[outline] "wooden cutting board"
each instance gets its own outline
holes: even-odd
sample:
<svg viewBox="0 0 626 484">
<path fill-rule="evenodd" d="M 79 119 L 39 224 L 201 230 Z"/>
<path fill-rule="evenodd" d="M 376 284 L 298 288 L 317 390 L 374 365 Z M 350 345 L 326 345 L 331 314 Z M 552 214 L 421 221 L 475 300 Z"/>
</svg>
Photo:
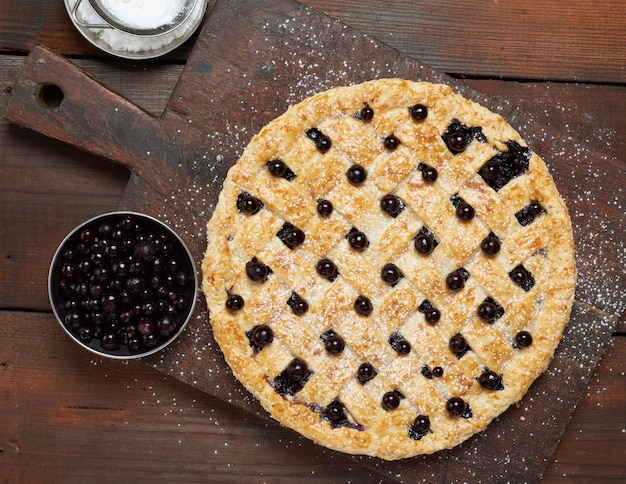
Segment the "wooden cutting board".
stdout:
<svg viewBox="0 0 626 484">
<path fill-rule="evenodd" d="M 252 136 L 265 124 L 302 98 L 330 87 L 384 77 L 397 77 L 450 84 L 456 91 L 503 115 L 547 162 L 571 212 L 576 237 L 579 280 L 571 321 L 551 367 L 534 385 L 519 406 L 510 409 L 481 434 L 452 450 L 392 463 L 357 456 L 354 460 L 388 477 L 403 481 L 538 481 L 625 306 L 622 296 L 626 288 L 622 273 L 626 256 L 623 250 L 626 200 L 620 188 L 626 185 L 625 164 L 588 149 L 584 144 L 539 124 L 507 102 L 489 98 L 339 22 L 290 0 L 218 0 L 208 13 L 192 53 L 164 113 L 156 118 L 104 87 L 67 60 L 40 46 L 32 51 L 7 105 L 6 119 L 129 167 L 131 175 L 121 207 L 148 213 L 169 223 L 187 243 L 199 266 L 205 250 L 205 225 L 210 217 L 228 168 L 233 165 Z M 213 340 L 203 297 L 187 330 L 171 349 L 148 359 L 147 363 L 193 386 L 253 413 L 267 415 L 232 376 Z M 296 444 L 289 452 L 307 452 Z"/>
</svg>

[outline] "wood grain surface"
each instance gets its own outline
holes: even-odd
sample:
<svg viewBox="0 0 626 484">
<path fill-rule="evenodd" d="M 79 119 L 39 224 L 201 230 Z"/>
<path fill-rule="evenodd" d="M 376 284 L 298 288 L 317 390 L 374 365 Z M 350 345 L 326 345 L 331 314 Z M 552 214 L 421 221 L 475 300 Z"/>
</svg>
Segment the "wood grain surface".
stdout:
<svg viewBox="0 0 626 484">
<path fill-rule="evenodd" d="M 584 0 L 573 0 L 565 4 L 561 2 L 496 0 L 476 0 L 470 3 L 457 0 L 442 3 L 436 0 L 392 0 L 383 2 L 354 0 L 306 0 L 301 2 L 324 12 L 441 71 L 469 76 L 580 82 L 620 83 L 624 81 L 626 58 L 623 47 L 626 43 L 626 4 L 618 0 L 597 0 L 592 4 Z M 4 20 L 0 25 L 0 35 L 4 41 L 1 49 L 28 52 L 38 41 L 64 54 L 81 56 L 98 54 L 95 48 L 82 40 L 71 24 L 61 2 L 35 1 L 15 3 L 6 1 L 2 4 Z M 183 60 L 189 51 L 188 46 L 167 58 Z"/>
<path fill-rule="evenodd" d="M 85 421 L 83 408 L 63 407 L 63 399 L 75 397 L 74 393 L 56 380 L 45 386 L 46 375 L 71 375 L 76 369 L 71 345 L 55 335 L 50 315 L 37 315 L 30 327 L 51 329 L 36 336 L 37 355 L 45 362 L 49 356 L 60 363 L 56 371 L 23 355 L 20 347 L 29 332 L 23 312 L 48 311 L 45 275 L 52 251 L 67 231 L 87 217 L 116 207 L 122 198 L 130 172 L 37 134 L 2 122 L 0 136 L 1 178 L 2 226 L 12 228 L 3 232 L 0 267 L 0 296 L 3 324 L 11 336 L 0 349 L 1 369 L 22 369 L 1 381 L 9 408 L 19 401 L 30 411 L 16 409 L 5 422 L 23 422 L 9 427 L 1 444 L 0 459 L 9 460 L 10 476 L 23 480 L 53 469 L 62 480 L 75 459 L 85 459 L 98 469 L 106 456 L 120 458 L 133 447 L 123 432 L 117 448 L 116 431 L 93 445 L 94 454 L 81 451 L 81 446 L 70 446 L 64 454 L 52 451 L 60 443 L 85 442 L 94 426 L 120 427 L 120 415 L 110 412 L 92 424 Z M 77 373 L 93 407 L 98 399 L 116 401 L 138 417 L 136 444 L 146 444 L 152 435 L 159 434 L 150 457 L 124 459 L 117 468 L 131 470 L 140 479 L 150 479 L 150 468 L 166 472 L 164 464 L 175 460 L 167 455 L 169 437 L 179 434 L 165 424 L 159 430 L 149 424 L 160 410 L 176 412 L 176 399 L 159 402 L 143 417 L 131 392 L 119 392 L 119 382 L 136 375 L 163 385 L 158 388 L 168 395 L 194 395 L 193 399 L 209 399 L 213 408 L 232 413 L 227 428 L 217 436 L 209 431 L 209 440 L 244 446 L 241 450 L 215 453 L 216 459 L 205 457 L 205 420 L 195 413 L 183 422 L 183 435 L 190 435 L 191 454 L 186 462 L 184 477 L 205 475 L 209 469 L 218 469 L 214 482 L 236 482 L 227 472 L 237 467 L 242 481 L 285 480 L 297 475 L 320 481 L 377 480 L 385 477 L 299 440 L 290 433 L 250 416 L 240 423 L 236 411 L 209 396 L 160 375 L 144 365 L 130 364 L 128 374 L 118 374 L 110 363 L 88 361 L 98 375 L 92 380 Z M 586 392 L 547 469 L 546 481 L 564 479 L 624 478 L 625 472 L 619 457 L 624 448 L 624 392 L 619 387 L 624 381 L 621 337 L 617 336 Z M 577 138 L 611 156 L 622 157 L 624 147 L 619 132 L 624 117 L 619 106 L 624 90 L 618 85 L 524 83 L 477 79 L 470 81 L 471 86 L 533 114 L 533 118 Z M 77 60 L 86 70 L 154 115 L 163 110 L 182 70 L 177 57 L 184 59 L 189 53 L 183 48 L 165 61 L 136 65 L 106 59 Z M 31 410 L 34 416 L 54 409 L 69 416 L 64 424 L 73 430 L 65 437 L 61 431 L 44 442 L 38 455 L 34 430 L 44 428 L 51 414 L 33 420 L 33 434 L 24 430 Z M 4 104 L 25 61 L 18 55 L 2 55 L 2 98 Z M 350 12 L 374 32 L 380 23 L 390 25 L 397 6 L 411 11 L 409 2 L 390 2 L 389 10 L 369 4 L 381 21 L 360 19 L 360 5 Z M 53 45 L 83 45 L 60 27 L 58 34 L 48 25 L 46 31 Z M 33 388 L 48 396 L 28 404 L 30 393 L 22 388 L 23 377 L 38 382 Z M 530 76 L 536 79 L 568 80 L 559 72 L 560 66 L 550 67 L 546 61 L 542 76 Z M 16 46 L 3 21 L 1 29 L 2 47 L 18 53 L 23 47 Z M 39 458 L 45 463 L 37 474 L 25 470 L 24 462 Z M 446 69 L 450 72 L 475 77 L 470 69 Z M 108 389 L 101 379 L 107 381 L 111 372 L 117 385 Z M 514 61 L 499 69 L 504 78 Z M 330 473 L 324 463 L 330 459 L 336 472 Z M 433 13 L 428 20 L 442 24 L 443 20 Z M 623 198 L 617 199 L 615 210 L 623 210 Z M 257 422 L 261 431 L 250 430 L 250 421 Z M 45 38 L 31 30 L 30 34 L 31 40 Z M 47 5 L 46 16 L 59 8 Z M 97 474 L 84 471 L 87 478 L 96 479 Z M 68 21 L 59 14 L 58 26 Z M 169 449 L 178 459 L 183 452 Z M 333 8 L 348 8 L 349 1 Z M 251 435 L 250 447 L 243 445 Z M 264 458 L 275 465 L 263 465 Z M 60 52 L 72 54 L 70 47 Z M 259 451 L 264 442 L 269 449 Z M 594 441 L 591 457 L 589 442 Z M 624 328 L 623 318 L 617 330 Z M 27 446 L 29 454 L 20 453 Z"/>
</svg>

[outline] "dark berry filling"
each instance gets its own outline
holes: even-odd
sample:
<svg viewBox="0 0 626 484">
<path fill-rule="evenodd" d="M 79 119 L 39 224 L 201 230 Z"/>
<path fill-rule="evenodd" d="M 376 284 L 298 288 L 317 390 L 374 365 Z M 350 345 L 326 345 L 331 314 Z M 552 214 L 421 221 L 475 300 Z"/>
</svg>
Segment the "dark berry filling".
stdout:
<svg viewBox="0 0 626 484">
<path fill-rule="evenodd" d="M 498 237 L 495 234 L 491 233 L 486 237 L 485 237 L 481 243 L 481 250 L 487 255 L 491 256 L 495 255 L 500 251 L 501 247 L 501 243 Z"/>
<path fill-rule="evenodd" d="M 288 222 L 285 222 L 279 231 L 276 235 L 287 247 L 293 250 L 295 249 L 303 243 L 305 239 L 305 235 L 302 230 L 294 226 Z"/>
<path fill-rule="evenodd" d="M 301 390 L 313 374 L 304 361 L 298 358 L 294 358 L 289 364 L 274 380 L 273 383 L 274 388 L 280 395 L 294 395 Z"/>
<path fill-rule="evenodd" d="M 331 282 L 335 280 L 338 275 L 337 267 L 331 260 L 327 258 L 323 258 L 316 264 L 316 269 L 319 275 L 327 279 Z"/>
<path fill-rule="evenodd" d="M 392 263 L 388 263 L 382 268 L 381 273 L 381 277 L 384 282 L 392 286 L 396 285 L 403 276 L 402 272 L 400 270 L 396 265 Z"/>
<path fill-rule="evenodd" d="M 369 106 L 370 105 L 366 102 L 365 101 L 364 106 L 361 110 L 356 113 L 355 117 L 363 121 L 370 121 L 373 119 L 374 115 L 374 110 Z"/>
<path fill-rule="evenodd" d="M 319 128 L 314 127 L 309 129 L 306 133 L 307 137 L 312 141 L 315 142 L 323 136 L 323 134 L 321 130 L 319 130 Z"/>
<path fill-rule="evenodd" d="M 441 366 L 437 366 L 433 368 L 432 372 L 433 376 L 439 378 L 443 376 L 444 372 L 443 368 Z"/>
<path fill-rule="evenodd" d="M 369 298 L 361 295 L 357 297 L 354 303 L 354 309 L 358 314 L 366 317 L 371 314 L 373 310 L 373 306 Z"/>
<path fill-rule="evenodd" d="M 321 415 L 331 423 L 331 426 L 335 427 L 344 426 L 349 424 L 347 417 L 347 411 L 345 407 L 338 398 L 336 399 L 328 405 Z"/>
<path fill-rule="evenodd" d="M 347 238 L 350 246 L 355 250 L 360 251 L 364 251 L 369 245 L 369 241 L 366 235 L 362 232 L 355 228 L 354 228 L 348 233 Z"/>
<path fill-rule="evenodd" d="M 450 338 L 449 343 L 449 347 L 450 349 L 458 359 L 462 358 L 471 348 L 469 346 L 465 338 L 459 333 L 458 333 Z"/>
<path fill-rule="evenodd" d="M 309 306 L 306 300 L 305 300 L 295 292 L 292 293 L 287 301 L 287 305 L 292 309 L 293 313 L 299 316 L 304 314 L 309 310 Z"/>
<path fill-rule="evenodd" d="M 243 192 L 238 196 L 236 205 L 239 211 L 248 215 L 253 215 L 259 212 L 263 207 L 263 203 L 259 200 L 247 192 Z"/>
<path fill-rule="evenodd" d="M 453 120 L 446 130 L 442 135 L 442 139 L 448 148 L 453 154 L 457 154 L 465 150 L 472 140 L 476 140 L 484 143 L 487 141 L 481 127 L 473 127 L 469 128 L 462 124 L 457 120 Z"/>
<path fill-rule="evenodd" d="M 424 314 L 426 321 L 431 324 L 436 324 L 440 320 L 441 314 L 440 312 L 429 300 L 425 299 L 418 308 L 418 311 Z"/>
<path fill-rule="evenodd" d="M 349 182 L 354 185 L 360 185 L 364 183 L 367 177 L 367 172 L 365 168 L 358 164 L 354 164 L 346 171 L 346 176 Z"/>
<path fill-rule="evenodd" d="M 389 215 L 395 218 L 405 208 L 404 204 L 400 198 L 392 194 L 388 194 L 383 197 L 380 202 L 380 206 L 383 211 Z"/>
<path fill-rule="evenodd" d="M 331 202 L 327 200 L 323 199 L 319 199 L 317 203 L 317 210 L 319 215 L 325 218 L 330 216 L 332 213 L 334 208 Z"/>
<path fill-rule="evenodd" d="M 315 143 L 316 147 L 320 152 L 324 153 L 328 151 L 331 147 L 332 143 L 329 137 L 323 133 L 316 127 L 309 129 L 306 133 L 307 137 Z"/>
<path fill-rule="evenodd" d="M 255 257 L 250 261 L 246 263 L 246 274 L 250 280 L 257 282 L 265 282 L 270 272 L 269 268 Z"/>
<path fill-rule="evenodd" d="M 466 202 L 458 195 L 454 195 L 450 200 L 455 208 L 456 216 L 462 221 L 468 221 L 472 220 L 475 216 L 475 211 L 473 207 Z"/>
<path fill-rule="evenodd" d="M 514 342 L 514 346 L 518 348 L 525 348 L 530 346 L 533 342 L 533 338 L 531 334 L 527 331 L 521 331 L 516 334 Z"/>
<path fill-rule="evenodd" d="M 383 143 L 386 149 L 390 150 L 391 151 L 395 150 L 401 143 L 400 141 L 395 135 L 391 134 L 384 138 Z"/>
<path fill-rule="evenodd" d="M 365 362 L 367 363 L 362 363 L 359 367 L 357 371 L 357 379 L 361 384 L 365 384 L 368 381 L 375 377 L 377 373 L 374 368 L 372 364 Z"/>
<path fill-rule="evenodd" d="M 391 346 L 398 354 L 403 355 L 410 353 L 411 349 L 411 345 L 399 332 L 394 332 L 390 337 L 388 341 Z"/>
<path fill-rule="evenodd" d="M 486 368 L 482 373 L 477 379 L 481 387 L 488 390 L 503 390 L 504 388 L 502 381 L 502 376 Z"/>
<path fill-rule="evenodd" d="M 295 173 L 287 166 L 283 160 L 279 159 L 275 159 L 267 162 L 266 165 L 271 175 L 278 178 L 282 177 L 289 181 L 293 181 L 296 177 Z"/>
<path fill-rule="evenodd" d="M 437 180 L 438 176 L 438 172 L 436 168 L 427 165 L 423 163 L 418 164 L 418 170 L 421 170 L 423 180 L 428 183 L 433 183 Z"/>
<path fill-rule="evenodd" d="M 422 121 L 426 119 L 428 115 L 428 108 L 422 104 L 418 103 L 409 108 L 410 115 L 413 120 L 418 121 Z"/>
<path fill-rule="evenodd" d="M 436 248 L 439 243 L 434 234 L 424 225 L 416 235 L 414 239 L 414 245 L 417 252 L 424 255 L 429 255 Z"/>
<path fill-rule="evenodd" d="M 535 218 L 547 212 L 542 206 L 539 201 L 533 201 L 521 210 L 515 215 L 520 225 L 525 226 L 529 225 L 534 222 Z"/>
<path fill-rule="evenodd" d="M 226 308 L 232 311 L 236 311 L 241 310 L 244 306 L 244 300 L 242 296 L 235 294 L 230 294 L 227 299 L 225 304 Z"/>
<path fill-rule="evenodd" d="M 529 213 L 533 216 L 538 216 L 546 212 L 545 211 L 545 210 L 540 203 L 540 202 L 535 200 L 530 203 L 527 208 Z"/>
<path fill-rule="evenodd" d="M 413 423 L 408 429 L 407 435 L 413 440 L 420 440 L 429 433 L 433 432 L 430 427 L 430 420 L 428 416 L 424 415 L 418 415 L 415 419 Z"/>
<path fill-rule="evenodd" d="M 535 285 L 535 281 L 533 275 L 522 265 L 517 265 L 509 274 L 509 276 L 513 282 L 514 282 L 519 286 L 526 291 L 529 291 Z"/>
<path fill-rule="evenodd" d="M 508 152 L 500 152 L 488 161 L 481 168 L 478 173 L 491 188 L 498 191 L 511 181 L 514 178 L 519 176 L 528 170 L 531 153 L 530 149 L 521 146 L 515 141 L 510 140 L 505 143 L 508 148 Z"/>
<path fill-rule="evenodd" d="M 426 378 L 430 380 L 431 379 L 433 379 L 433 374 L 431 369 L 428 365 L 424 365 L 421 369 L 421 374 Z"/>
</svg>

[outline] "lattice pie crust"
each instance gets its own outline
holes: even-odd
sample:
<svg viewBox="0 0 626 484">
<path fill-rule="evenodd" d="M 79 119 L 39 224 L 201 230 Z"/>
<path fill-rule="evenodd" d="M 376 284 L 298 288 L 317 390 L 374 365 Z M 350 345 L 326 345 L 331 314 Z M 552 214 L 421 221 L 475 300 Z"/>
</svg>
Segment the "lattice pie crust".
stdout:
<svg viewBox="0 0 626 484">
<path fill-rule="evenodd" d="M 533 381 L 546 369 L 569 318 L 575 285 L 574 246 L 569 216 L 545 165 L 503 118 L 451 91 L 448 86 L 386 78 L 329 90 L 304 100 L 263 128 L 228 174 L 214 214 L 208 225 L 208 247 L 203 265 L 203 289 L 207 298 L 214 335 L 235 375 L 276 420 L 324 446 L 351 454 L 364 454 L 392 460 L 453 447 L 483 429 L 513 403 L 521 399 Z"/>
</svg>

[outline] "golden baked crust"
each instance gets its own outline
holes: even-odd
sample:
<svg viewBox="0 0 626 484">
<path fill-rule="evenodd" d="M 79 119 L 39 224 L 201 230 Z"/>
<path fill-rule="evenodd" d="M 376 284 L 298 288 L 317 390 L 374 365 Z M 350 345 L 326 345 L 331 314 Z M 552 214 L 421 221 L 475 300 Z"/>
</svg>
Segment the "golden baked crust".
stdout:
<svg viewBox="0 0 626 484">
<path fill-rule="evenodd" d="M 546 166 L 503 118 L 453 92 L 448 86 L 394 79 L 384 79 L 328 90 L 302 101 L 262 129 L 229 172 L 208 230 L 208 247 L 202 267 L 203 285 L 214 335 L 236 377 L 278 421 L 322 445 L 350 454 L 363 454 L 393 460 L 453 447 L 481 430 L 525 394 L 532 382 L 546 369 L 570 316 L 575 284 L 574 245 L 569 217 Z M 332 277 L 321 276 L 316 267 L 322 259 L 330 259 L 338 269 Z M 362 363 L 371 363 L 376 375 L 368 381 L 357 370 Z M 330 215 L 318 212 L 319 200 L 330 201 L 334 209 Z"/>
</svg>

